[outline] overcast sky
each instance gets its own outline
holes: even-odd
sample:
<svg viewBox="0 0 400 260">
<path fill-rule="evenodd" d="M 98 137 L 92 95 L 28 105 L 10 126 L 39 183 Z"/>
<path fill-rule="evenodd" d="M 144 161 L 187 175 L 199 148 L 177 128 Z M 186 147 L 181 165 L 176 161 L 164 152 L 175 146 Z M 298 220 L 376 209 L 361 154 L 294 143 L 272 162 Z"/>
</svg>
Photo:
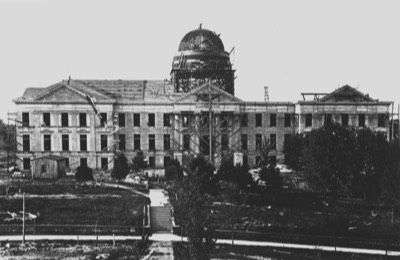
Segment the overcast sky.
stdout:
<svg viewBox="0 0 400 260">
<path fill-rule="evenodd" d="M 203 23 L 203 27 L 219 34 L 228 52 L 235 46 L 235 54 L 232 58 L 237 77 L 235 84 L 236 96 L 246 101 L 263 101 L 264 86 L 269 86 L 269 100 L 295 102 L 301 99 L 300 92 L 331 92 L 346 83 L 377 99 L 400 103 L 400 1 L 205 1 L 92 1 L 0 0 L 0 83 L 2 91 L 0 98 L 0 118 L 6 119 L 6 112 L 16 110 L 11 100 L 21 96 L 27 87 L 46 87 L 69 77 L 76 79 L 169 79 L 172 60 L 184 35 Z"/>
</svg>

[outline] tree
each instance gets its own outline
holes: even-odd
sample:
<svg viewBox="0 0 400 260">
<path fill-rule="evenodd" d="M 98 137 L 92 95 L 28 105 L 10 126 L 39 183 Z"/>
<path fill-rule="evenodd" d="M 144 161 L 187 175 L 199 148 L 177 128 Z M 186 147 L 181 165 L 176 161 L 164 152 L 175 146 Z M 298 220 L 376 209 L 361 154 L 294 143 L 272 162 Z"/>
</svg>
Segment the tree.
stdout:
<svg viewBox="0 0 400 260">
<path fill-rule="evenodd" d="M 260 171 L 260 179 L 265 182 L 266 186 L 267 188 L 267 186 L 271 187 L 275 191 L 280 189 L 282 187 L 283 181 L 281 175 L 280 177 L 280 172 L 278 168 L 274 167 L 276 166 L 271 164 L 270 165 L 266 167 L 262 167 Z"/>
<path fill-rule="evenodd" d="M 234 166 L 232 161 L 231 158 L 227 158 L 229 159 L 223 159 L 215 177 L 218 182 L 227 182 L 236 184 L 241 190 L 245 190 L 250 186 L 254 185 L 254 182 L 252 177 L 248 170 L 247 166 L 243 165 L 236 165 Z"/>
<path fill-rule="evenodd" d="M 77 172 L 75 174 L 75 179 L 78 181 L 88 181 L 93 180 L 93 170 L 85 165 L 81 166 L 80 165 L 77 169 Z"/>
<path fill-rule="evenodd" d="M 294 136 L 290 135 L 288 139 L 285 138 L 284 146 L 283 149 L 285 164 L 287 165 L 294 170 L 301 170 L 302 168 L 302 152 L 305 142 L 305 138 L 303 134 L 296 133 Z"/>
<path fill-rule="evenodd" d="M 207 181 L 209 175 L 210 167 L 203 158 L 197 157 L 190 162 L 190 167 L 191 171 L 187 176 L 175 183 L 175 186 L 172 188 L 171 193 L 172 202 L 175 210 L 175 216 L 177 217 L 182 229 L 188 238 L 188 254 L 187 258 L 192 259 L 207 259 L 210 251 L 214 246 L 215 242 L 215 233 L 212 224 L 212 217 L 210 207 L 212 201 L 208 195 L 204 193 L 205 188 L 204 186 Z"/>
<path fill-rule="evenodd" d="M 229 182 L 233 180 L 233 176 L 234 166 L 232 161 L 228 158 L 222 158 L 220 167 L 218 168 L 217 172 L 216 177 L 218 181 L 225 181 Z"/>
<path fill-rule="evenodd" d="M 271 162 L 271 158 L 269 155 L 271 146 L 269 140 L 270 139 L 264 138 L 261 146 L 259 150 L 260 158 L 260 164 L 259 162 L 260 170 L 260 180 L 264 181 L 265 183 L 265 188 L 267 188 L 267 185 L 271 187 L 273 192 L 274 198 L 275 198 L 277 194 L 276 191 L 282 187 L 282 179 L 280 175 L 279 169 L 276 168 L 275 162 Z"/>
<path fill-rule="evenodd" d="M 324 193 L 330 193 L 332 201 L 336 201 L 340 195 L 348 195 L 349 193 L 356 166 L 354 158 L 356 143 L 354 132 L 338 124 L 330 123 L 316 130 L 312 130 L 308 138 L 308 143 L 303 151 L 304 165 L 304 171 L 307 183 L 312 190 Z"/>
<path fill-rule="evenodd" d="M 197 182 L 197 186 L 198 184 L 201 193 L 215 194 L 216 190 L 216 180 L 214 174 L 213 166 L 209 163 L 206 160 L 203 156 L 198 156 L 194 158 L 189 162 L 189 175 L 197 175 L 198 178 L 196 178 Z"/>
<path fill-rule="evenodd" d="M 271 164 L 275 164 L 275 163 L 271 161 L 270 153 L 271 147 L 270 140 L 268 139 L 264 136 L 263 140 L 262 141 L 261 146 L 258 151 L 260 158 L 259 165 L 258 165 L 260 168 L 267 167 Z"/>
<path fill-rule="evenodd" d="M 125 179 L 125 178 L 129 172 L 129 168 L 128 161 L 126 157 L 123 153 L 119 153 L 117 156 L 117 157 L 114 162 L 114 167 L 112 171 L 112 177 L 118 180 L 120 180 Z"/>
<path fill-rule="evenodd" d="M 179 160 L 175 159 L 171 161 L 170 161 L 168 165 L 165 169 L 165 178 L 168 180 L 179 180 L 183 178 L 183 170 L 180 164 Z"/>
<path fill-rule="evenodd" d="M 388 147 L 386 154 L 385 168 L 383 173 L 383 177 L 380 184 L 382 192 L 381 194 L 381 198 L 385 205 L 391 207 L 391 219 L 392 225 L 394 222 L 394 209 L 400 205 L 400 188 L 399 190 L 400 184 L 400 142 L 391 142 Z"/>
<path fill-rule="evenodd" d="M 16 136 L 15 137 L 16 131 L 16 125 L 14 124 L 7 124 L 9 125 L 4 124 L 3 120 L 0 119 L 0 150 L 6 151 L 7 157 L 7 173 L 10 165 L 15 165 L 16 156 L 15 153 L 17 149 Z"/>
<path fill-rule="evenodd" d="M 144 169 L 145 169 L 148 167 L 148 163 L 146 162 L 144 158 L 145 158 L 143 152 L 140 150 L 139 150 L 132 160 L 131 167 L 132 170 L 136 173 L 142 173 Z"/>
<path fill-rule="evenodd" d="M 305 177 L 308 185 L 312 190 L 330 195 L 325 203 L 324 212 L 326 231 L 336 234 L 347 231 L 348 226 L 348 215 L 341 205 L 337 203 L 339 198 L 350 195 L 354 175 L 357 170 L 355 156 L 357 144 L 355 132 L 349 128 L 343 127 L 339 124 L 333 123 L 329 123 L 318 129 L 311 131 L 307 140 L 307 144 L 303 152 Z"/>
<path fill-rule="evenodd" d="M 235 225 L 241 221 L 242 217 L 247 209 L 244 204 L 245 204 L 247 197 L 242 191 L 237 183 L 231 182 L 223 182 L 222 193 L 223 207 L 221 208 L 222 214 L 227 223 L 230 225 L 231 230 L 231 234 L 232 246 L 234 245 L 234 229 Z"/>
<path fill-rule="evenodd" d="M 7 125 L 4 124 L 3 120 L 0 119 L 0 149 L 2 150 L 6 150 L 9 148 L 8 145 L 9 141 L 12 141 L 8 139 L 9 134 L 11 134 L 10 129 Z M 14 135 L 10 138 L 14 139 L 15 137 Z"/>
<path fill-rule="evenodd" d="M 380 186 L 375 184 L 379 183 L 383 173 L 385 164 L 386 153 L 388 146 L 388 142 L 385 134 L 379 132 L 375 132 L 368 128 L 355 130 L 356 140 L 357 144 L 354 156 L 354 160 L 356 164 L 356 169 L 353 182 L 353 194 L 362 194 L 365 200 L 368 197 L 376 197 L 379 193 Z"/>
</svg>

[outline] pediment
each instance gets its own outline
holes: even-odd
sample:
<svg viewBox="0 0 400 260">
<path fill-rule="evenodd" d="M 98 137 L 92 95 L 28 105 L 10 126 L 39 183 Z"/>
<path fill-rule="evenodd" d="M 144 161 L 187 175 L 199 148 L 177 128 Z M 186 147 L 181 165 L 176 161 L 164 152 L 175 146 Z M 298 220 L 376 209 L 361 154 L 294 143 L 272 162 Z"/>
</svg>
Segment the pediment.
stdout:
<svg viewBox="0 0 400 260">
<path fill-rule="evenodd" d="M 64 134 L 68 134 L 72 133 L 72 131 L 68 129 L 62 128 L 64 129 L 59 129 L 59 133 Z"/>
<path fill-rule="evenodd" d="M 320 99 L 320 102 L 373 102 L 376 101 L 368 96 L 370 95 L 366 95 L 356 89 L 351 87 L 351 86 L 346 85 L 329 94 Z"/>
<path fill-rule="evenodd" d="M 62 85 L 61 85 L 49 91 L 48 91 L 42 95 L 36 97 L 35 101 L 48 102 L 58 102 L 62 103 L 67 102 L 65 103 L 78 102 L 87 102 L 85 95 L 85 94 L 79 92 L 74 90 L 69 87 Z"/>
<path fill-rule="evenodd" d="M 182 96 L 175 100 L 175 103 L 179 104 L 180 103 L 209 103 L 210 99 L 214 103 L 233 103 L 231 104 L 243 103 L 243 101 L 236 97 L 215 86 L 211 84 L 204 84 Z"/>
<path fill-rule="evenodd" d="M 49 129 L 50 128 L 41 128 L 41 129 L 40 133 L 45 134 L 50 134 L 54 133 L 54 131 Z"/>
<path fill-rule="evenodd" d="M 86 128 L 81 128 L 76 131 L 76 132 L 80 134 L 86 134 L 90 133 L 90 130 Z"/>
</svg>

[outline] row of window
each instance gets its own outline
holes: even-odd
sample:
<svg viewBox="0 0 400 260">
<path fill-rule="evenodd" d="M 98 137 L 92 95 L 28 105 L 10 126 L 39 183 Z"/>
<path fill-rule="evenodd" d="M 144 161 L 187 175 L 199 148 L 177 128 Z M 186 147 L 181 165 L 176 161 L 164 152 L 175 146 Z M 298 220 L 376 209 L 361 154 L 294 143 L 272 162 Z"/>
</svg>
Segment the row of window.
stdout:
<svg viewBox="0 0 400 260">
<path fill-rule="evenodd" d="M 387 114 L 378 114 L 378 127 L 385 127 L 387 118 Z M 349 126 L 349 114 L 342 114 L 341 117 L 341 125 L 345 127 Z M 312 114 L 306 114 L 305 119 L 305 127 L 312 127 Z M 365 127 L 365 114 L 359 114 L 358 117 L 358 126 L 361 127 Z M 325 118 L 324 121 L 325 123 L 332 122 L 332 114 L 325 114 Z"/>
<path fill-rule="evenodd" d="M 209 154 L 209 136 L 202 136 L 200 139 L 200 150 L 205 154 Z M 62 151 L 69 151 L 70 149 L 69 135 L 61 135 L 61 141 Z M 100 147 L 101 151 L 108 151 L 108 135 L 100 135 Z M 43 135 L 43 145 L 44 151 L 51 151 L 51 135 Z M 224 151 L 229 149 L 229 138 L 227 134 L 221 134 L 221 149 Z M 118 146 L 120 150 L 126 150 L 126 139 L 125 134 L 120 134 L 118 137 Z M 87 151 L 87 135 L 79 135 L 80 147 L 80 151 Z M 189 134 L 183 134 L 183 150 L 190 150 L 191 139 Z M 171 147 L 171 138 L 169 134 L 164 134 L 163 137 L 164 150 L 169 150 Z M 134 134 L 134 150 L 141 150 L 141 134 Z M 30 135 L 23 135 L 23 151 L 30 151 Z M 155 150 L 155 144 L 156 142 L 154 134 L 149 134 L 148 139 L 148 150 Z M 247 134 L 241 134 L 241 146 L 242 150 L 248 150 L 248 138 Z M 262 134 L 255 134 L 255 145 L 256 149 L 260 149 L 262 144 Z M 276 150 L 276 134 L 270 134 L 269 143 L 270 141 L 270 149 Z"/>
<path fill-rule="evenodd" d="M 49 127 L 53 125 L 50 117 L 50 113 L 47 112 L 42 114 L 42 126 Z M 87 120 L 87 113 L 79 113 L 79 127 L 88 127 Z M 69 127 L 69 113 L 61 113 L 61 127 Z M 22 112 L 22 127 L 29 127 L 29 112 Z M 126 123 L 125 122 L 125 113 L 118 113 L 118 123 L 120 127 L 125 127 Z M 105 126 L 108 121 L 107 117 L 107 113 L 99 113 L 100 122 L 100 126 Z M 148 126 L 155 126 L 155 113 L 148 113 Z M 133 116 L 134 121 L 133 125 L 139 127 L 140 127 L 140 113 L 134 113 Z M 164 114 L 164 118 L 163 123 L 164 126 L 171 126 L 170 118 L 170 114 Z"/>
<path fill-rule="evenodd" d="M 29 170 L 31 167 L 31 159 L 29 158 L 23 158 L 23 170 Z M 101 168 L 104 170 L 108 170 L 108 164 L 109 166 L 108 158 L 101 158 Z M 80 166 L 87 166 L 87 158 L 80 158 Z M 47 170 L 47 169 L 46 165 L 41 165 L 41 172 L 46 172 Z M 66 168 L 69 168 L 69 158 L 65 158 L 65 164 Z"/>
<path fill-rule="evenodd" d="M 189 113 L 187 114 L 182 114 L 182 127 L 186 127 L 190 126 L 192 119 L 192 115 L 194 115 Z M 228 126 L 229 122 L 229 118 L 227 114 L 222 114 L 220 117 L 220 122 L 219 126 L 223 128 L 229 127 Z M 203 126 L 207 126 L 209 123 L 209 113 L 205 113 L 201 115 L 200 120 L 200 124 Z M 256 113 L 255 127 L 262 127 L 263 125 L 263 118 L 261 113 Z M 292 119 L 292 115 L 290 114 L 285 114 L 284 117 L 284 126 L 286 127 L 290 127 L 291 125 Z M 270 122 L 269 126 L 272 127 L 276 127 L 277 125 L 277 114 L 270 114 Z M 241 126 L 244 127 L 248 127 L 248 114 L 242 114 L 241 117 Z"/>
<path fill-rule="evenodd" d="M 109 162 L 108 158 L 104 157 L 100 159 L 101 169 L 104 170 L 108 170 L 109 168 Z M 31 167 L 31 159 L 29 158 L 23 158 L 23 170 L 29 170 Z M 148 159 L 149 167 L 151 168 L 155 168 L 155 157 L 153 156 L 149 156 L 149 161 Z M 168 156 L 164 156 L 164 168 L 167 167 L 172 159 Z M 80 158 L 80 166 L 88 166 L 87 163 L 87 158 Z M 69 168 L 69 158 L 65 158 L 65 164 L 66 168 Z M 42 165 L 41 172 L 47 172 L 46 165 Z"/>
<path fill-rule="evenodd" d="M 50 115 L 51 114 L 47 112 L 42 114 L 42 121 L 41 126 L 48 127 L 52 126 Z M 79 126 L 84 127 L 88 126 L 87 121 L 87 114 L 85 113 L 79 113 Z M 24 127 L 28 127 L 30 126 L 29 121 L 29 113 L 27 112 L 23 112 L 22 115 L 22 126 Z M 68 113 L 61 113 L 61 126 L 64 127 L 68 127 L 69 125 Z M 106 113 L 102 113 L 105 114 L 105 119 L 106 117 Z"/>
<path fill-rule="evenodd" d="M 51 151 L 51 135 L 43 135 L 43 147 L 44 151 Z M 22 144 L 23 148 L 23 151 L 30 151 L 30 135 L 24 135 L 22 136 L 23 140 Z M 69 135 L 62 135 L 62 151 L 69 151 Z M 87 135 L 80 135 L 80 151 L 87 151 Z"/>
<path fill-rule="evenodd" d="M 69 140 L 69 135 L 62 135 L 61 137 L 62 151 L 70 151 Z M 51 151 L 51 135 L 43 135 L 43 145 L 44 151 Z M 102 152 L 108 150 L 108 135 L 100 135 L 100 144 Z M 23 147 L 23 151 L 30 151 L 30 135 L 23 135 L 23 141 L 22 143 Z M 87 151 L 87 135 L 79 135 L 80 141 L 80 151 Z M 119 148 L 121 150 L 126 150 L 126 141 L 125 136 L 126 135 L 122 134 L 118 136 Z M 134 138 L 134 150 L 141 150 L 140 143 L 140 135 L 135 133 Z M 149 150 L 155 150 L 155 135 L 150 133 L 149 138 Z M 164 138 L 164 149 L 169 151 L 170 147 L 170 135 L 165 133 Z"/>
<path fill-rule="evenodd" d="M 42 114 L 42 126 L 49 127 L 53 125 L 50 119 L 50 113 L 47 112 Z M 87 113 L 79 113 L 79 126 L 84 127 L 88 127 L 87 120 Z M 61 113 L 61 127 L 69 127 L 69 113 Z M 140 113 L 133 113 L 133 127 L 141 127 L 141 122 Z M 163 114 L 163 127 L 171 127 L 171 114 Z M 125 113 L 118 113 L 118 125 L 121 127 L 125 127 L 126 125 Z M 22 126 L 29 127 L 29 112 L 22 112 Z M 182 125 L 185 127 L 190 125 L 191 118 L 190 114 L 182 114 Z M 284 114 L 284 127 L 291 127 L 292 116 L 291 114 Z M 149 113 L 147 125 L 150 127 L 155 127 L 155 113 Z M 105 126 L 108 121 L 107 117 L 107 113 L 99 113 L 100 122 L 100 126 Z M 257 112 L 256 116 L 255 127 L 262 127 L 263 125 L 262 114 Z M 220 127 L 228 127 L 228 116 L 223 114 L 220 118 Z M 277 123 L 277 114 L 270 114 L 270 127 L 276 127 Z M 248 114 L 242 114 L 241 121 L 241 127 L 248 127 Z M 201 124 L 204 126 L 209 124 L 209 117 L 207 113 L 206 113 L 201 116 Z"/>
<path fill-rule="evenodd" d="M 84 127 L 88 126 L 87 123 L 87 113 L 79 113 L 79 126 Z M 185 127 L 189 126 L 191 121 L 191 114 L 182 114 L 182 126 Z M 61 113 L 61 127 L 69 127 L 68 113 Z M 141 125 L 140 113 L 133 113 L 133 127 L 140 127 Z M 171 127 L 171 114 L 163 114 L 163 127 Z M 385 127 L 385 122 L 387 118 L 387 114 L 378 114 L 378 127 Z M 43 113 L 43 121 L 42 125 L 47 127 L 51 126 L 50 113 Z M 118 113 L 118 124 L 121 128 L 126 126 L 125 113 Z M 29 127 L 29 113 L 25 111 L 22 115 L 22 125 L 25 127 Z M 263 127 L 262 113 L 256 113 L 255 127 Z M 149 113 L 147 125 L 150 127 L 155 127 L 155 113 Z M 284 127 L 291 127 L 292 115 L 290 114 L 284 114 Z M 107 113 L 99 113 L 100 121 L 100 125 L 104 127 L 107 123 Z M 349 120 L 349 114 L 341 114 L 341 124 L 344 126 L 348 126 Z M 276 127 L 277 123 L 277 114 L 270 114 L 270 127 Z M 221 115 L 220 126 L 223 127 L 228 127 L 228 115 Z M 248 127 L 248 114 L 242 114 L 241 121 L 241 127 Z M 305 127 L 312 127 L 312 114 L 306 114 Z M 358 126 L 365 126 L 365 114 L 358 114 Z M 208 114 L 203 114 L 200 120 L 203 127 L 209 124 Z M 325 114 L 325 122 L 329 122 L 332 121 L 332 114 Z"/>
<path fill-rule="evenodd" d="M 109 168 L 109 159 L 105 157 L 101 158 L 100 159 L 100 165 L 102 170 L 108 170 Z M 23 158 L 23 169 L 28 171 L 31 167 L 31 159 L 29 158 Z M 155 156 L 149 156 L 148 159 L 149 168 L 155 168 Z M 163 164 L 164 168 L 166 168 L 172 160 L 170 156 L 164 156 Z M 80 166 L 88 166 L 87 162 L 87 158 L 80 158 Z M 243 165 L 248 165 L 248 156 L 244 155 L 243 158 Z M 69 168 L 69 158 L 65 158 L 65 164 L 66 168 Z M 256 165 L 258 165 L 260 161 L 261 156 L 257 156 L 255 157 L 256 161 Z M 271 162 L 276 163 L 276 156 L 270 156 Z M 42 165 L 41 172 L 47 172 L 46 165 Z"/>
</svg>

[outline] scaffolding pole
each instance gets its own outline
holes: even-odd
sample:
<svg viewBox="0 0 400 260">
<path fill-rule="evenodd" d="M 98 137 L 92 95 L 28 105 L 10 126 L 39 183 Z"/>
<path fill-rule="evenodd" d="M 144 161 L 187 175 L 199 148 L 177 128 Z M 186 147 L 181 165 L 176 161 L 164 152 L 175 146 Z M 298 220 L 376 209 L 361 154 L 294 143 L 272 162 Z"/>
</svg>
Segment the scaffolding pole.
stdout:
<svg viewBox="0 0 400 260">
<path fill-rule="evenodd" d="M 211 97 L 211 93 L 210 78 L 208 83 L 209 101 L 209 154 L 210 158 L 209 158 L 211 165 L 215 166 L 214 165 L 214 161 L 212 157 L 212 119 L 212 108 Z"/>
</svg>

